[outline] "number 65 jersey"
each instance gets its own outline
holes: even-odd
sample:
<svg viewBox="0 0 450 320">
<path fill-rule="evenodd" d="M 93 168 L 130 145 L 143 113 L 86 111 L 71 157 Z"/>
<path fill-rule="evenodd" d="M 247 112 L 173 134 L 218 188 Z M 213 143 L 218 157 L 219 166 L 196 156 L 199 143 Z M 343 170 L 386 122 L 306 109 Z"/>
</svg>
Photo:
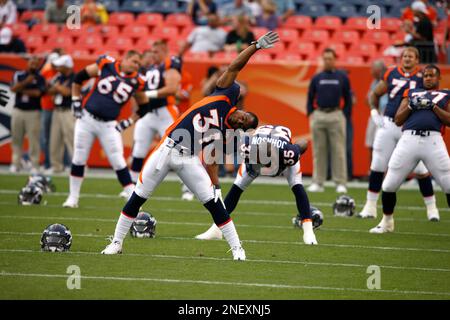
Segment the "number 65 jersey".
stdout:
<svg viewBox="0 0 450 320">
<path fill-rule="evenodd" d="M 129 100 L 133 94 L 137 91 L 143 90 L 145 85 L 145 78 L 136 72 L 130 74 L 126 74 L 120 71 L 120 62 L 109 56 L 101 55 L 96 62 L 98 66 L 99 73 L 94 85 L 83 100 L 83 105 L 88 112 L 101 119 L 107 121 L 115 120 L 119 115 L 121 109 Z"/>
<path fill-rule="evenodd" d="M 409 73 L 404 72 L 399 66 L 388 68 L 388 70 L 385 73 L 383 79 L 386 83 L 388 87 L 387 94 L 388 92 L 388 102 L 385 110 L 384 115 L 391 118 L 394 118 L 401 103 L 405 90 L 410 89 L 423 88 L 423 81 L 422 74 L 419 68 L 417 68 L 413 71 Z"/>
</svg>

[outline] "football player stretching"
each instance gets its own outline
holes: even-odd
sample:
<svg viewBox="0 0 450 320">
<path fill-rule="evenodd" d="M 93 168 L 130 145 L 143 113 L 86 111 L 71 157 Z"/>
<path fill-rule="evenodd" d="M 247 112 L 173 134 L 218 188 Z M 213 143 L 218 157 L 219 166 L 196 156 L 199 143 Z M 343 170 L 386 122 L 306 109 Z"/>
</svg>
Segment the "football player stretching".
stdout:
<svg viewBox="0 0 450 320">
<path fill-rule="evenodd" d="M 198 155 L 207 144 L 214 140 L 219 140 L 226 135 L 227 129 L 241 129 L 246 130 L 257 127 L 258 119 L 254 114 L 237 109 L 235 105 L 240 95 L 240 87 L 235 81 L 240 71 L 247 63 L 254 53 L 261 49 L 271 48 L 279 39 L 278 34 L 274 32 L 268 32 L 239 54 L 217 81 L 215 91 L 192 106 L 168 128 L 160 143 L 149 156 L 139 176 L 135 190 L 123 209 L 119 217 L 112 242 L 101 252 L 105 254 L 117 254 L 122 252 L 122 243 L 141 207 L 152 194 L 157 186 L 163 181 L 169 170 L 173 170 L 202 203 L 211 214 L 215 224 L 220 228 L 231 249 L 234 260 L 245 260 L 246 256 L 233 222 L 223 204 L 216 195 L 218 180 L 217 176 L 211 179 Z"/>
</svg>

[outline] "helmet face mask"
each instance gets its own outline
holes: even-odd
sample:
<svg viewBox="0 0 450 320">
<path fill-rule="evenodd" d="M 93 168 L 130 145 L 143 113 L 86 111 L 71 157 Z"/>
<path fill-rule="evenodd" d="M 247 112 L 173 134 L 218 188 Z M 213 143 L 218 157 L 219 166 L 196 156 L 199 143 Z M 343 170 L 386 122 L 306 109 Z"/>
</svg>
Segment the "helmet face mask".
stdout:
<svg viewBox="0 0 450 320">
<path fill-rule="evenodd" d="M 41 247 L 42 251 L 55 252 L 62 252 L 67 251 L 70 249 L 72 242 L 72 237 L 71 232 L 65 225 L 61 224 L 52 224 L 47 227 L 44 231 L 41 238 Z"/>
<path fill-rule="evenodd" d="M 157 222 L 155 218 L 149 213 L 145 212 L 140 212 L 137 216 L 132 225 L 130 229 L 130 233 L 132 237 L 139 238 L 154 238 L 156 234 L 156 226 Z"/>
<path fill-rule="evenodd" d="M 18 196 L 18 203 L 22 205 L 25 205 L 40 204 L 44 192 L 40 186 L 34 184 L 30 184 L 21 189 L 21 190 Z"/>
<path fill-rule="evenodd" d="M 323 223 L 323 214 L 320 209 L 316 208 L 317 207 L 310 206 L 312 225 L 314 230 L 319 228 Z M 292 219 L 292 224 L 293 222 L 294 227 L 302 228 L 302 222 L 299 216 L 298 215 Z"/>
<path fill-rule="evenodd" d="M 53 183 L 51 178 L 43 175 L 41 174 L 36 174 L 29 177 L 28 184 L 34 184 L 39 186 L 43 191 L 47 193 L 49 192 L 53 192 L 57 189 Z"/>
<path fill-rule="evenodd" d="M 345 195 L 340 195 L 342 196 L 338 197 L 333 206 L 333 211 L 335 216 L 348 217 L 353 216 L 355 212 L 355 203 L 354 199 L 349 196 Z"/>
</svg>

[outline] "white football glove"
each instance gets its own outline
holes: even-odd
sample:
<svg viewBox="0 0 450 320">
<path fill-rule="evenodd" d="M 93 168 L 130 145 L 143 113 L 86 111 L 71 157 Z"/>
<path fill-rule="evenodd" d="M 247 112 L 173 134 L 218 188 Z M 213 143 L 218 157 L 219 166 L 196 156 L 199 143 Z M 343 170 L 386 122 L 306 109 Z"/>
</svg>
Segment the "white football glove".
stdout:
<svg viewBox="0 0 450 320">
<path fill-rule="evenodd" d="M 380 128 L 384 126 L 384 120 L 382 115 L 376 109 L 372 109 L 370 115 L 371 113 L 371 118 L 372 120 L 378 128 Z"/>
<path fill-rule="evenodd" d="M 225 208 L 225 206 L 223 200 L 220 186 L 218 186 L 214 185 L 214 202 L 216 202 L 220 200 L 220 201 Z"/>
<path fill-rule="evenodd" d="M 272 48 L 276 42 L 277 42 L 280 40 L 278 35 L 279 34 L 273 31 L 269 31 L 269 32 L 262 36 L 255 42 L 253 43 L 256 43 L 256 48 L 259 49 L 265 49 Z"/>
</svg>

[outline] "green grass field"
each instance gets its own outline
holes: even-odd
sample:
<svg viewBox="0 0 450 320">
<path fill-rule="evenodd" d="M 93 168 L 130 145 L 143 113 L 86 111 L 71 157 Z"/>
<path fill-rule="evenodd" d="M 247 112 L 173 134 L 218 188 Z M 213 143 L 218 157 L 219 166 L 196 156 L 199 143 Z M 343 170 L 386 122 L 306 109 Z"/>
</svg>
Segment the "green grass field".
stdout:
<svg viewBox="0 0 450 320">
<path fill-rule="evenodd" d="M 61 205 L 65 198 L 68 188 L 68 178 L 54 178 L 58 192 L 45 195 L 46 205 L 27 207 L 17 205 L 17 191 L 25 184 L 26 178 L 0 175 L 0 289 L 0 299 L 299 299 L 450 299 L 450 218 L 444 195 L 439 191 L 437 195 L 441 216 L 441 223 L 428 222 L 422 200 L 418 191 L 403 191 L 398 194 L 398 209 L 396 213 L 396 233 L 374 236 L 367 231 L 379 221 L 333 217 L 330 207 L 336 196 L 332 188 L 321 194 L 310 194 L 310 201 L 325 213 L 324 225 L 316 233 L 319 246 L 307 246 L 302 243 L 301 231 L 291 226 L 291 219 L 297 212 L 289 187 L 274 185 L 252 185 L 244 195 L 233 217 L 248 258 L 246 262 L 233 262 L 226 241 L 200 241 L 193 238 L 210 226 L 212 218 L 199 202 L 181 202 L 179 182 L 164 182 L 143 208 L 152 213 L 158 221 L 156 239 L 134 239 L 127 237 L 122 255 L 106 256 L 98 254 L 108 242 L 106 238 L 113 233 L 119 213 L 125 201 L 117 196 L 121 189 L 116 180 L 87 178 L 84 183 L 79 209 L 63 209 Z M 45 253 L 40 251 L 39 239 L 46 225 L 57 222 L 66 224 L 72 231 L 73 243 L 69 253 Z M 67 268 L 72 265 L 80 266 L 81 273 L 81 290 L 67 290 Z M 381 268 L 381 290 L 367 289 L 367 267 L 375 264 Z M 365 189 L 350 189 L 349 194 L 354 197 L 360 210 L 365 198 Z M 224 185 L 224 193 L 231 185 Z"/>
</svg>

